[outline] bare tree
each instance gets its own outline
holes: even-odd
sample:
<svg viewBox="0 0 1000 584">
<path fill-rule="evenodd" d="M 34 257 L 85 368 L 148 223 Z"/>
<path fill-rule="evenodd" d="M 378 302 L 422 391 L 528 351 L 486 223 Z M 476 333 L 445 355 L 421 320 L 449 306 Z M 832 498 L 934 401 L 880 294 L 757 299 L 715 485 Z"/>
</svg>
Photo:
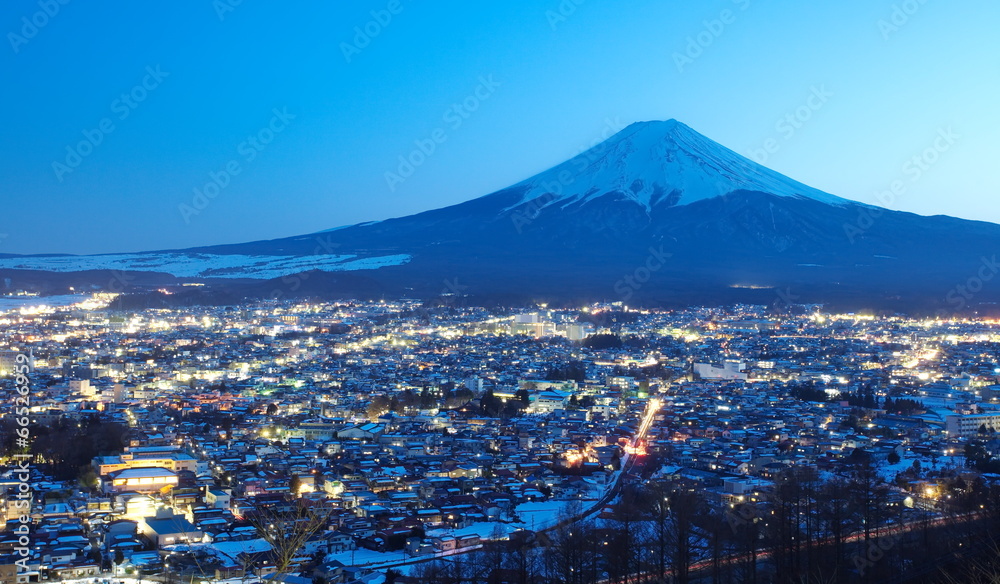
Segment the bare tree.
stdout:
<svg viewBox="0 0 1000 584">
<path fill-rule="evenodd" d="M 866 557 L 868 552 L 879 538 L 886 521 L 886 513 L 889 488 L 883 481 L 872 459 L 866 456 L 855 468 L 848 483 L 849 494 L 861 524 L 863 539 L 857 542 L 857 557 Z M 881 581 L 887 578 L 885 572 L 889 569 L 890 563 L 885 561 L 875 563 L 874 569 L 866 570 L 863 575 L 864 581 Z"/>
<path fill-rule="evenodd" d="M 576 522 L 571 521 L 582 513 L 582 505 L 577 501 L 573 501 L 562 510 L 558 527 L 548 534 L 549 543 L 545 555 L 546 574 L 551 580 L 568 584 L 586 584 L 597 581 L 598 558 L 595 552 L 597 535 L 592 522 L 587 520 Z"/>
<path fill-rule="evenodd" d="M 668 540 L 668 534 L 670 527 L 670 492 L 661 484 L 655 483 L 649 490 L 645 498 L 646 503 L 649 508 L 649 514 L 652 520 L 651 541 L 653 548 L 653 558 L 654 570 L 661 580 L 665 580 L 670 572 L 671 561 Z"/>
<path fill-rule="evenodd" d="M 749 503 L 742 503 L 732 510 L 728 518 L 732 530 L 736 553 L 735 562 L 735 571 L 739 582 L 754 584 L 758 582 L 758 567 L 760 548 L 760 541 L 764 527 L 763 511 L 759 506 Z"/>
<path fill-rule="evenodd" d="M 971 558 L 958 558 L 957 566 L 938 567 L 941 574 L 939 580 L 942 584 L 1000 584 L 1000 546 L 991 536 L 987 536 L 985 541 L 978 547 L 987 553 L 980 553 Z"/>
<path fill-rule="evenodd" d="M 311 506 L 305 505 L 301 499 L 285 500 L 282 504 L 265 505 L 259 507 L 247 517 L 257 530 L 259 536 L 270 544 L 275 565 L 275 573 L 285 573 L 292 565 L 306 543 L 318 533 L 326 529 L 332 513 L 332 506 L 318 505 Z"/>
<path fill-rule="evenodd" d="M 640 502 L 642 498 L 641 492 L 633 485 L 627 485 L 622 490 L 619 500 L 614 509 L 607 545 L 607 565 L 609 578 L 613 581 L 625 582 L 642 571 L 644 550 L 642 543 L 646 539 L 642 533 L 644 525 Z"/>
<path fill-rule="evenodd" d="M 824 568 L 833 573 L 839 578 L 842 572 L 846 555 L 846 546 L 852 527 L 852 517 L 850 511 L 850 494 L 847 482 L 840 477 L 836 477 L 823 485 L 820 496 L 819 521 L 823 533 L 828 536 L 832 543 L 833 553 L 827 554 L 820 559 Z"/>
<path fill-rule="evenodd" d="M 772 560 L 778 581 L 794 581 L 799 574 L 801 554 L 799 546 L 802 540 L 800 531 L 801 519 L 801 487 L 796 473 L 790 469 L 781 473 L 775 480 L 775 487 L 771 503 L 771 515 L 768 522 L 767 534 L 771 548 Z"/>
<path fill-rule="evenodd" d="M 679 489 L 670 494 L 671 528 L 668 534 L 668 541 L 672 549 L 672 563 L 677 582 L 684 584 L 690 581 L 690 569 L 694 561 L 696 552 L 695 544 L 698 538 L 695 529 L 695 521 L 705 510 L 704 502 L 698 493 L 692 490 Z"/>
</svg>

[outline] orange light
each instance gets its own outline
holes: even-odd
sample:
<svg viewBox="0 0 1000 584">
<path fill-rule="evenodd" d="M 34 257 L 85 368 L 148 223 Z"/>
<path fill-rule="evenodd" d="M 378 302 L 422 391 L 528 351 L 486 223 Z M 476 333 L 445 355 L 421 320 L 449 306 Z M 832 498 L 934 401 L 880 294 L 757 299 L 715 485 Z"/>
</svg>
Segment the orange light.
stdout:
<svg viewBox="0 0 1000 584">
<path fill-rule="evenodd" d="M 648 454 L 644 443 L 637 446 L 633 446 L 629 445 L 625 446 L 625 452 L 631 455 L 640 456 L 644 456 Z"/>
</svg>

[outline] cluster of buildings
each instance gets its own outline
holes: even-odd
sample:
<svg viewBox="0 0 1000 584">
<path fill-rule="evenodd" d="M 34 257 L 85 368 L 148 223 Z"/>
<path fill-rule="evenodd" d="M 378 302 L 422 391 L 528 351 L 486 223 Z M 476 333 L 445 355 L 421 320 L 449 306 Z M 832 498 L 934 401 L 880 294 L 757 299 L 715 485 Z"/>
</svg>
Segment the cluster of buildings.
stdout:
<svg viewBox="0 0 1000 584">
<path fill-rule="evenodd" d="M 445 306 L 431 309 L 416 301 L 155 309 L 126 313 L 76 306 L 0 314 L 5 336 L 0 358 L 5 391 L 13 396 L 12 365 L 17 354 L 30 354 L 33 428 L 68 430 L 78 437 L 119 427 L 120 443 L 101 442 L 97 452 L 54 446 L 32 458 L 31 553 L 14 571 L 19 513 L 12 503 L 19 487 L 13 449 L 4 453 L 7 472 L 0 472 L 6 530 L 0 533 L 0 582 L 9 583 L 92 577 L 104 574 L 182 574 L 205 579 L 261 578 L 282 561 L 262 533 L 261 520 L 279 511 L 322 516 L 322 523 L 294 556 L 287 577 L 319 577 L 328 582 L 378 582 L 384 568 L 481 546 L 485 539 L 517 537 L 553 526 L 568 501 L 580 501 L 585 509 L 606 505 L 627 461 L 648 460 L 647 475 L 697 484 L 720 505 L 767 492 L 771 480 L 785 469 L 806 466 L 832 473 L 859 449 L 881 464 L 888 481 L 920 461 L 926 476 L 910 477 L 922 486 L 936 470 L 961 467 L 964 446 L 975 439 L 991 451 L 1000 451 L 999 324 L 994 322 L 944 321 L 820 314 L 770 315 L 761 307 L 640 312 L 615 305 L 524 311 Z M 934 507 L 933 492 L 899 486 L 909 506 Z M 91 454 L 71 477 L 64 469 L 81 452 Z M 15 417 L 14 399 L 7 399 L 4 417 Z"/>
</svg>

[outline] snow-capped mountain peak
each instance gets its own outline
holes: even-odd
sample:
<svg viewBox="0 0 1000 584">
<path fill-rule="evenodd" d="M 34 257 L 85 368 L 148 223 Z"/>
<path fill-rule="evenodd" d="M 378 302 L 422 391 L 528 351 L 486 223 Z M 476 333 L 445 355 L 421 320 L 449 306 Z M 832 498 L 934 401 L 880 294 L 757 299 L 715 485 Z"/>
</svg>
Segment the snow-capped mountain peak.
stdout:
<svg viewBox="0 0 1000 584">
<path fill-rule="evenodd" d="M 536 200 L 539 207 L 554 205 L 565 207 L 607 196 L 630 199 L 648 210 L 660 206 L 686 205 L 697 201 L 726 195 L 735 191 L 757 191 L 780 196 L 804 198 L 838 206 L 854 202 L 815 189 L 756 163 L 709 139 L 682 123 L 672 119 L 665 121 L 635 122 L 605 141 L 569 160 L 515 185 L 526 189 L 524 195 L 514 207 Z"/>
</svg>

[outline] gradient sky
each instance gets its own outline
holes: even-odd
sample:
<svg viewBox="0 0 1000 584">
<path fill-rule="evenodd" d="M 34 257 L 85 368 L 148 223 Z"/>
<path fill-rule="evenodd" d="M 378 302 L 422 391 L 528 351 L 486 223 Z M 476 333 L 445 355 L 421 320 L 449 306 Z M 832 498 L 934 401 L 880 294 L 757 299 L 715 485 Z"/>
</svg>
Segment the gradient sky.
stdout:
<svg viewBox="0 0 1000 584">
<path fill-rule="evenodd" d="M 810 2 L 743 0 L 682 1 L 512 0 L 477 4 L 407 0 L 278 3 L 229 0 L 91 3 L 75 0 L 7 0 L 0 6 L 2 98 L 0 253 L 96 253 L 164 249 L 275 238 L 428 210 L 487 194 L 552 166 L 633 121 L 675 118 L 744 155 L 774 139 L 765 164 L 802 182 L 841 196 L 869 203 L 896 179 L 907 187 L 890 208 L 1000 222 L 998 161 L 1000 129 L 1000 3 L 993 1 L 845 0 Z M 406 180 L 390 189 L 385 175 L 438 128 L 445 139 Z M 182 215 L 180 205 L 194 205 L 194 193 L 230 163 L 241 171 L 196 214 Z M 113 127 L 70 173 L 52 167 L 104 120 Z M 950 127 L 955 138 L 919 174 L 904 165 Z M 280 130 L 252 161 L 245 140 L 272 125 Z M 814 87 L 832 95 L 798 110 L 810 119 L 797 127 L 777 123 L 809 103 Z M 467 99 L 478 108 L 457 124 L 452 105 Z M 145 100 L 126 107 L 119 96 L 132 91 Z M 499 84 L 475 99 L 481 77 Z M 275 109 L 295 116 L 286 123 L 272 120 Z M 378 34 L 357 39 L 356 26 Z M 158 69 L 167 75 L 157 82 L 146 71 Z M 678 67 L 678 56 L 687 52 L 691 60 Z"/>
</svg>

